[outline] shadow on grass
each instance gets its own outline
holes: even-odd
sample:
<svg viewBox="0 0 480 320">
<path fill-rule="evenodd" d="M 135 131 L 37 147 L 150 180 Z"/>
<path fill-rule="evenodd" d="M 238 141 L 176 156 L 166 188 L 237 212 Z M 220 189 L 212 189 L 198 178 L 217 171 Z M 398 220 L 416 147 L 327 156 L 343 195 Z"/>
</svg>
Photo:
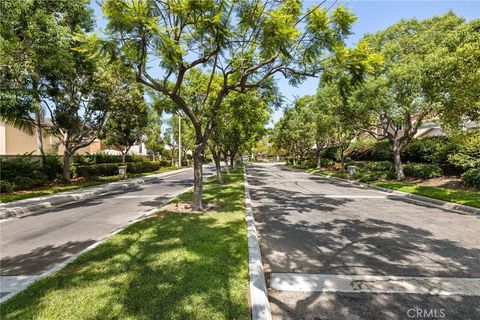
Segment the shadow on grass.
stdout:
<svg viewBox="0 0 480 320">
<path fill-rule="evenodd" d="M 243 205 L 243 184 L 237 177 L 229 177 L 229 183 L 221 187 L 209 182 L 205 189 L 205 201 L 213 201 L 221 191 L 226 198 L 223 212 L 212 213 L 185 213 L 163 212 L 133 225 L 95 249 L 85 254 L 54 276 L 41 280 L 0 307 L 2 319 L 103 319 L 107 318 L 152 319 L 249 319 L 247 299 L 247 249 Z M 181 196 L 190 199 L 191 192 Z"/>
</svg>

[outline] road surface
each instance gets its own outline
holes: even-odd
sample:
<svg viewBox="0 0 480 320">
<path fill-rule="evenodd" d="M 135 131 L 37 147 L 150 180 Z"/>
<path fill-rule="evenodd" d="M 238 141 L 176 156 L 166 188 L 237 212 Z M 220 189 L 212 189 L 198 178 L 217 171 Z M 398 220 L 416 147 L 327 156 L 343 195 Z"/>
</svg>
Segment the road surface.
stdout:
<svg viewBox="0 0 480 320">
<path fill-rule="evenodd" d="M 461 214 L 379 191 L 367 189 L 271 164 L 257 164 L 246 167 L 254 214 L 259 234 L 263 261 L 268 281 L 270 303 L 274 319 L 382 319 L 480 319 L 480 217 Z"/>
<path fill-rule="evenodd" d="M 22 281 L 28 281 L 43 273 L 131 222 L 160 206 L 173 197 L 185 191 L 193 185 L 193 171 L 189 170 L 162 178 L 154 182 L 119 191 L 54 209 L 44 213 L 0 221 L 0 277 L 2 281 L 1 296 L 5 296 L 11 287 L 22 285 Z M 204 168 L 204 175 L 212 175 L 212 168 Z"/>
</svg>

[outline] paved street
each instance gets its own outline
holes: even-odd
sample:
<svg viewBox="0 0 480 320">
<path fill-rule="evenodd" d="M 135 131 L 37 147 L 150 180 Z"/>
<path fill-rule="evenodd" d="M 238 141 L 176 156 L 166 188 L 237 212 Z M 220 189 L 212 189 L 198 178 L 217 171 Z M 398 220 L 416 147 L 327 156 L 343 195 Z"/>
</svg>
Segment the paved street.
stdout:
<svg viewBox="0 0 480 320">
<path fill-rule="evenodd" d="M 145 184 L 137 187 L 115 192 L 98 197 L 68 205 L 40 214 L 0 221 L 0 273 L 2 281 L 2 295 L 7 294 L 9 285 L 13 286 L 41 274 L 108 235 L 163 204 L 169 199 L 181 193 L 193 185 L 193 171 L 189 170 L 162 178 L 152 183 Z M 204 175 L 212 174 L 212 168 L 204 168 Z"/>
<path fill-rule="evenodd" d="M 255 164 L 247 167 L 248 179 L 251 189 L 252 204 L 259 234 L 263 261 L 269 284 L 269 297 L 273 315 L 277 319 L 426 319 L 480 319 L 480 217 L 461 214 L 379 191 L 371 190 L 288 169 L 283 166 L 270 164 Z"/>
</svg>

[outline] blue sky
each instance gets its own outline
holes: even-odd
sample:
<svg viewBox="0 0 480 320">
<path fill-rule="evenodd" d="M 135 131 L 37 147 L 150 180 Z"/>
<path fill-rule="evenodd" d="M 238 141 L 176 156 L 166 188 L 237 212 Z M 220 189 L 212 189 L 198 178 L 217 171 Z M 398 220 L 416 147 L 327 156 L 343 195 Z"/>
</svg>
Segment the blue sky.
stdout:
<svg viewBox="0 0 480 320">
<path fill-rule="evenodd" d="M 353 27 L 353 35 L 350 36 L 347 42 L 350 46 L 354 44 L 366 33 L 373 33 L 386 28 L 404 18 L 414 18 L 423 19 L 436 15 L 440 15 L 452 10 L 458 15 L 462 16 L 468 20 L 480 18 L 480 1 L 464 1 L 460 0 L 454 1 L 442 1 L 434 0 L 412 1 L 410 0 L 398 1 L 382 0 L 384 1 L 362 0 L 350 0 L 348 1 L 339 1 L 340 4 L 350 7 L 357 17 L 357 21 Z M 318 79 L 313 78 L 309 79 L 297 87 L 292 87 L 287 82 L 282 79 L 278 78 L 278 83 L 280 90 L 286 99 L 286 101 L 292 101 L 297 96 L 301 96 L 309 94 L 314 94 L 318 86 Z M 105 22 L 102 16 L 100 8 L 92 0 L 92 6 L 97 17 L 97 26 L 102 27 Z M 276 121 L 282 116 L 283 110 L 278 110 L 273 113 L 272 122 Z M 304 6 L 308 8 L 319 1 L 304 1 Z M 327 5 L 334 1 L 328 0 Z"/>
</svg>

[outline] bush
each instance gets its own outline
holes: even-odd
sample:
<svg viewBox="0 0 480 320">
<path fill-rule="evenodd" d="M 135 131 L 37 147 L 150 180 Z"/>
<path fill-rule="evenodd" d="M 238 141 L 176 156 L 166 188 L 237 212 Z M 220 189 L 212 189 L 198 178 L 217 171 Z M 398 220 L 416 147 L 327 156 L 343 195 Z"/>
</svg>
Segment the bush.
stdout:
<svg viewBox="0 0 480 320">
<path fill-rule="evenodd" d="M 23 155 L 25 156 L 21 156 L 7 160 L 1 159 L 0 168 L 0 176 L 2 180 L 6 180 L 12 182 L 15 178 L 20 177 L 33 177 L 34 172 L 38 172 L 42 170 L 40 158 L 33 157 L 28 155 Z"/>
<path fill-rule="evenodd" d="M 480 188 L 480 168 L 473 168 L 468 170 L 460 176 L 462 180 L 465 185 L 471 187 Z"/>
<path fill-rule="evenodd" d="M 419 139 L 413 139 L 402 151 L 402 160 L 406 162 L 425 163 L 430 163 L 434 164 L 443 163 L 447 163 L 447 158 L 449 153 L 453 152 L 454 144 L 450 142 L 448 138 L 444 136 L 435 136 L 433 137 L 427 137 Z"/>
<path fill-rule="evenodd" d="M 465 141 L 461 143 L 458 149 L 455 153 L 448 156 L 448 161 L 455 166 L 467 170 L 471 168 L 480 168 L 480 134 L 477 134 L 470 137 Z"/>
<path fill-rule="evenodd" d="M 408 163 L 403 166 L 404 172 L 406 176 L 419 178 L 424 179 L 426 179 L 443 176 L 443 172 L 441 168 L 436 165 L 419 163 Z"/>
<path fill-rule="evenodd" d="M 393 163 L 389 161 L 378 161 L 376 162 L 368 162 L 365 167 L 369 170 L 374 171 L 381 171 L 392 172 L 395 170 L 394 167 Z"/>
<path fill-rule="evenodd" d="M 53 155 L 46 155 L 45 158 L 45 162 L 42 167 L 43 172 L 47 177 L 49 181 L 56 179 L 58 175 L 62 174 L 63 165 L 59 156 Z"/>
<path fill-rule="evenodd" d="M 72 168 L 74 175 L 80 177 L 103 176 L 112 176 L 118 174 L 118 163 L 106 163 L 104 164 L 82 165 L 74 165 Z"/>
<path fill-rule="evenodd" d="M 108 163 L 122 163 L 122 156 L 118 155 L 108 154 L 104 152 L 96 152 L 98 153 L 90 154 L 88 153 L 84 155 L 74 155 L 74 163 L 81 165 L 101 164 Z M 144 157 L 139 155 L 131 154 L 133 155 L 126 155 L 125 160 L 127 162 L 139 162 L 144 161 Z"/>
<path fill-rule="evenodd" d="M 4 180 L 0 180 L 0 192 L 2 193 L 6 193 L 14 191 L 14 187 L 12 183 L 8 181 Z"/>
<path fill-rule="evenodd" d="M 393 148 L 392 144 L 388 141 L 381 141 L 377 142 L 372 145 L 371 141 L 367 141 L 363 144 L 358 141 L 351 149 L 349 153 L 349 157 L 355 161 L 393 161 Z"/>
<path fill-rule="evenodd" d="M 158 170 L 161 166 L 160 167 L 160 162 L 156 161 L 144 161 L 142 162 L 132 162 L 126 163 L 127 167 L 127 172 L 130 173 L 140 173 L 153 171 Z"/>
</svg>

